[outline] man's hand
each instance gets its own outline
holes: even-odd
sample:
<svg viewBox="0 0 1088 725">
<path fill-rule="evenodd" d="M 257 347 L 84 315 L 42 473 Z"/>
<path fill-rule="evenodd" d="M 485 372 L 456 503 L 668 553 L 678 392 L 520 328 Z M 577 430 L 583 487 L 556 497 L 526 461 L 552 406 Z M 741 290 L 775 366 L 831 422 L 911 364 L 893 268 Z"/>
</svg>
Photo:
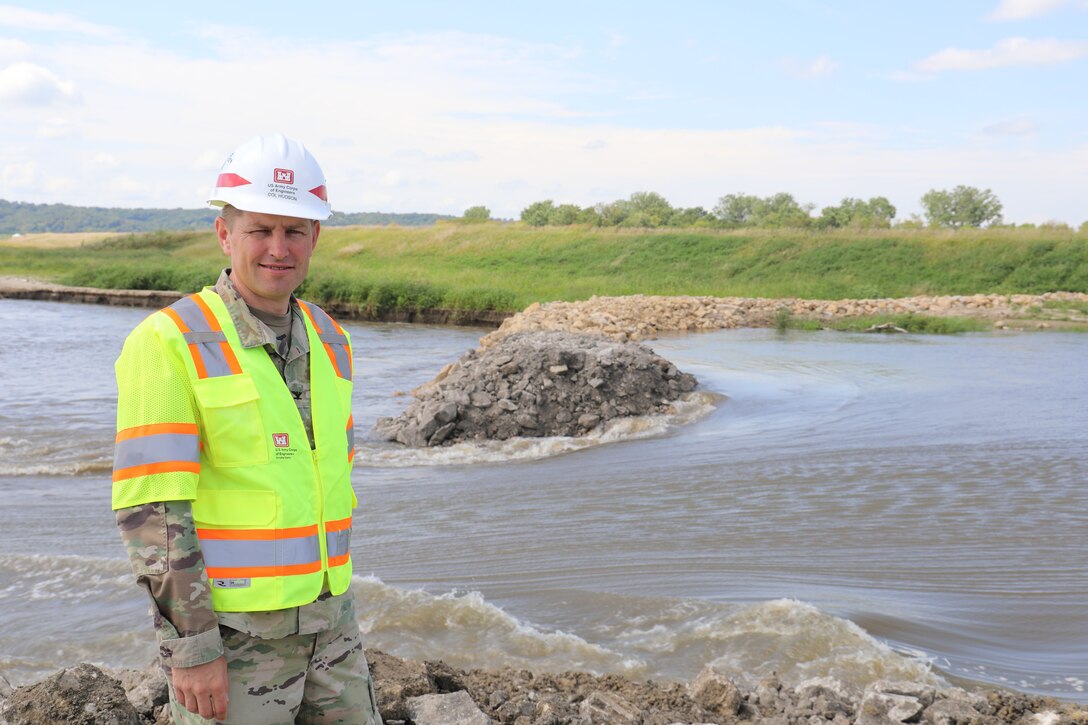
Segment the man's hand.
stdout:
<svg viewBox="0 0 1088 725">
<path fill-rule="evenodd" d="M 172 668 L 172 682 L 177 702 L 186 709 L 207 719 L 226 720 L 229 702 L 227 664 L 224 656 L 215 660 L 204 664 L 186 668 Z"/>
</svg>

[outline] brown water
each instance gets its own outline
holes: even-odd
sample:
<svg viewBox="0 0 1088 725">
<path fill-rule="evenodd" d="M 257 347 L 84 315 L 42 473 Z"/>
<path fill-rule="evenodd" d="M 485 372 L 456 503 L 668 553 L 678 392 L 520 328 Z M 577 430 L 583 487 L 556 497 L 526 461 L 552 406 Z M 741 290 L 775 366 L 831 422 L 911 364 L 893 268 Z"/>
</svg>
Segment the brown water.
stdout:
<svg viewBox="0 0 1088 725">
<path fill-rule="evenodd" d="M 860 683 L 887 676 L 993 683 L 1088 702 L 1088 433 L 1088 336 L 1052 333 L 874 337 L 858 334 L 738 330 L 655 340 L 654 349 L 700 379 L 702 394 L 669 419 L 637 421 L 587 443 L 557 439 L 419 452 L 364 441 L 353 480 L 361 500 L 353 546 L 360 617 L 368 644 L 399 655 L 446 659 L 456 665 L 586 669 L 662 679 L 688 679 L 710 661 L 742 678 L 776 672 L 788 682 L 825 674 Z M 0 299 L 0 368 L 7 402 L 0 416 L 0 675 L 21 683 L 78 660 L 143 667 L 154 654 L 146 606 L 131 581 L 108 506 L 113 412 L 112 361 L 124 336 L 147 311 Z M 357 426 L 362 435 L 378 416 L 398 413 L 408 401 L 392 394 L 418 385 L 476 343 L 482 330 L 356 324 Z"/>
</svg>

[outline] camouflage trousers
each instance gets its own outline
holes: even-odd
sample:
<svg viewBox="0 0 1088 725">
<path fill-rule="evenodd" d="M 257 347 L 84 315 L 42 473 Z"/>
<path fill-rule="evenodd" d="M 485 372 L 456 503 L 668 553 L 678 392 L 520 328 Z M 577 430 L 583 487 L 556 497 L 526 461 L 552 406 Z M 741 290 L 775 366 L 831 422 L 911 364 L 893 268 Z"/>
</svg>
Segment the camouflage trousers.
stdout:
<svg viewBox="0 0 1088 725">
<path fill-rule="evenodd" d="M 243 725 L 290 725 L 294 723 L 341 723 L 357 725 L 382 725 L 356 619 L 352 617 L 337 627 L 308 635 L 291 635 L 275 639 L 262 639 L 224 626 L 220 626 L 228 667 L 229 695 L 228 723 Z M 171 713 L 177 725 L 202 725 L 213 722 L 189 711 L 177 703 L 171 686 L 170 691 Z"/>
</svg>

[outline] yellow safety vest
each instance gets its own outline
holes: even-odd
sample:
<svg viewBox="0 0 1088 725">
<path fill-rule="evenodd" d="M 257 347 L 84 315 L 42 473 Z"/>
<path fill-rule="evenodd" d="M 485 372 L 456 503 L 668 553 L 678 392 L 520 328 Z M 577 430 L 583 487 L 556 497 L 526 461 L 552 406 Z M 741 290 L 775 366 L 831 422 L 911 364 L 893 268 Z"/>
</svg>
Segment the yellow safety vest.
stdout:
<svg viewBox="0 0 1088 725">
<path fill-rule="evenodd" d="M 210 287 L 148 317 L 130 336 L 116 365 L 120 393 L 113 484 L 113 509 L 166 500 L 190 500 L 212 591 L 213 608 L 220 611 L 267 611 L 308 604 L 320 594 L 325 576 L 332 594 L 344 593 L 351 579 L 350 541 L 352 509 L 358 504 L 349 481 L 354 452 L 351 409 L 352 369 L 350 338 L 320 307 L 300 301 L 309 337 L 312 415 L 315 449 L 311 451 L 303 422 L 288 388 L 263 347 L 243 348 L 222 298 Z M 168 420 L 155 419 L 158 407 L 171 411 Z M 125 395 L 125 385 L 138 386 L 140 395 Z M 189 406 L 178 406 L 178 396 L 189 396 Z M 183 365 L 186 376 L 165 372 Z M 157 350 L 176 362 L 163 364 Z"/>
</svg>

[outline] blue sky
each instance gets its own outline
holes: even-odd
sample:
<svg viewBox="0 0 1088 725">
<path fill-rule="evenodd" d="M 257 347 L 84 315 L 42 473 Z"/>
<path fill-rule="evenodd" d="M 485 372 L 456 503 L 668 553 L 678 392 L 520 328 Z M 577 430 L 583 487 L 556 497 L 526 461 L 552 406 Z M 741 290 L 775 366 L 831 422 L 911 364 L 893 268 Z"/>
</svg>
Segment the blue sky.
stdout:
<svg viewBox="0 0 1088 725">
<path fill-rule="evenodd" d="M 920 212 L 919 199 L 927 190 L 964 184 L 992 189 L 1004 203 L 1006 221 L 1088 221 L 1088 0 L 970 0 L 904 3 L 785 0 L 754 2 L 316 2 L 85 3 L 44 0 L 7 4 L 0 0 L 0 199 L 105 206 L 200 207 L 225 155 L 254 134 L 280 131 L 306 142 L 326 170 L 331 204 L 338 210 L 459 213 L 471 205 L 486 204 L 496 216 L 516 218 L 523 207 L 542 198 L 585 206 L 627 197 L 634 191 L 658 191 L 675 205 L 712 207 L 723 194 L 788 192 L 819 209 L 848 197 L 888 196 L 903 219 Z"/>
</svg>

